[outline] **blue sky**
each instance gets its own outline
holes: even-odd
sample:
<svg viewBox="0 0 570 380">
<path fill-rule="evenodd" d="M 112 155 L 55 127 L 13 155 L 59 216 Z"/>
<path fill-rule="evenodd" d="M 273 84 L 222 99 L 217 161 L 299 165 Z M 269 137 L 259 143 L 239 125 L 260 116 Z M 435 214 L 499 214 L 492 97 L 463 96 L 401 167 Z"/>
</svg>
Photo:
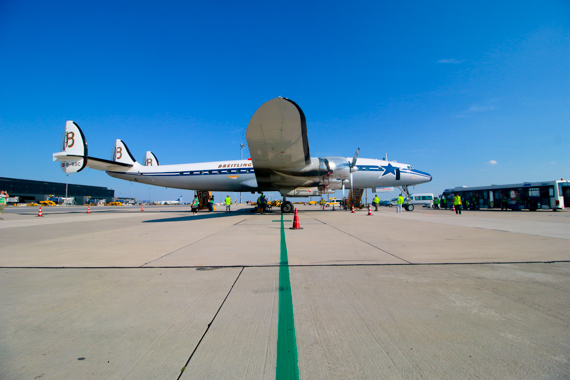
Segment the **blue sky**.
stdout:
<svg viewBox="0 0 570 380">
<path fill-rule="evenodd" d="M 312 156 L 352 156 L 359 146 L 363 158 L 391 158 L 432 174 L 434 181 L 417 187 L 415 191 L 440 193 L 447 187 L 570 179 L 570 3 L 566 1 L 447 1 L 285 2 L 103 1 L 93 2 L 4 0 L 0 4 L 0 126 L 2 133 L 0 176 L 65 182 L 65 175 L 51 157 L 59 148 L 65 120 L 73 120 L 83 128 L 92 157 L 110 158 L 115 138 L 123 139 L 140 162 L 148 149 L 154 152 L 162 164 L 238 159 L 249 119 L 262 103 L 279 95 L 294 100 L 306 114 Z M 69 177 L 70 183 L 103 186 L 116 190 L 116 196 L 129 196 L 131 184 L 88 169 Z M 152 188 L 152 199 L 191 198 L 191 191 Z M 148 200 L 149 186 L 132 184 L 133 196 Z"/>
</svg>

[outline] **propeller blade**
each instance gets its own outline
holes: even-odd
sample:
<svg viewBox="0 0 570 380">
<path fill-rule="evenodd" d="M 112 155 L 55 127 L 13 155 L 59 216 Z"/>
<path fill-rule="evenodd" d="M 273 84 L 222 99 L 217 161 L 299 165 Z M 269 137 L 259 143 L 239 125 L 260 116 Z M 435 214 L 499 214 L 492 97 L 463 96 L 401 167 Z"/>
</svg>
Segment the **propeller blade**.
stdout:
<svg viewBox="0 0 570 380">
<path fill-rule="evenodd" d="M 353 177 L 353 173 L 351 172 L 350 174 L 350 178 L 351 190 L 353 192 L 353 196 L 354 194 Z"/>
<path fill-rule="evenodd" d="M 358 148 L 354 156 L 351 165 L 350 163 L 350 167 L 351 169 L 355 167 L 359 153 L 360 149 Z"/>
</svg>

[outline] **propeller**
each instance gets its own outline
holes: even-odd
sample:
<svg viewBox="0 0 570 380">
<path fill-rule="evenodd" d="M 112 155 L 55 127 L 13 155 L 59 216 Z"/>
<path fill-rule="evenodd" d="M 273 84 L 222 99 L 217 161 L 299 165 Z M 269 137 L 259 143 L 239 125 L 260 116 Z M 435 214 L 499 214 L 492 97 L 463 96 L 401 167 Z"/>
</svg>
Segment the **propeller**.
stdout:
<svg viewBox="0 0 570 380">
<path fill-rule="evenodd" d="M 358 148 L 355 154 L 351 163 L 350 164 L 350 181 L 351 189 L 353 192 L 354 195 L 353 176 L 353 172 L 357 171 L 355 169 L 360 149 Z"/>
</svg>

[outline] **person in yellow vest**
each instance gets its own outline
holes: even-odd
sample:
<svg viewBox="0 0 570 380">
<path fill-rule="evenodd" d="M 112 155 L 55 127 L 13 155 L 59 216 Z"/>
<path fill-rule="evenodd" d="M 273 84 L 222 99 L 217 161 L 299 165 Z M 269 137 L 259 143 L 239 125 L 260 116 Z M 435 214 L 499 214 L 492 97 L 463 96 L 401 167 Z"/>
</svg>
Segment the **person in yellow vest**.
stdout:
<svg viewBox="0 0 570 380">
<path fill-rule="evenodd" d="M 226 212 L 231 212 L 230 208 L 232 201 L 228 194 L 227 197 L 225 199 L 226 208 Z"/>
<path fill-rule="evenodd" d="M 456 214 L 461 214 L 461 210 L 462 204 L 461 198 L 459 194 L 456 194 L 454 198 L 454 205 Z"/>
<path fill-rule="evenodd" d="M 214 211 L 214 197 L 213 194 L 209 200 L 208 207 L 209 207 L 209 211 L 212 212 Z"/>
<path fill-rule="evenodd" d="M 397 200 L 397 213 L 401 213 L 402 211 L 402 204 L 404 203 L 404 199 L 402 195 L 403 194 L 400 194 Z"/>
<path fill-rule="evenodd" d="M 0 215 L 3 214 L 5 207 L 7 203 L 7 199 L 9 196 L 7 192 L 5 191 L 0 191 Z M 4 219 L 0 217 L 1 221 L 2 220 Z"/>
<path fill-rule="evenodd" d="M 378 211 L 379 203 L 380 201 L 378 196 L 376 195 L 372 202 L 375 208 L 375 211 Z"/>
<path fill-rule="evenodd" d="M 199 200 L 197 195 L 196 194 L 191 205 L 191 209 L 193 213 L 193 215 L 197 215 L 199 206 Z"/>
</svg>

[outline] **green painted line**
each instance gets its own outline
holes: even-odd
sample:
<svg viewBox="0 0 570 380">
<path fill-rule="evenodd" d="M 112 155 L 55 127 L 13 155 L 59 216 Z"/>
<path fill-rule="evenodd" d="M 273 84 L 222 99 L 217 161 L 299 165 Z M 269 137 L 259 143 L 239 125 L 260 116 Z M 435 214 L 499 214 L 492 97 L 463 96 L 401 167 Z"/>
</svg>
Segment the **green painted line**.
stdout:
<svg viewBox="0 0 570 380">
<path fill-rule="evenodd" d="M 298 357 L 295 330 L 294 321 L 293 305 L 290 280 L 287 250 L 283 217 L 282 214 L 281 219 L 280 261 L 279 274 L 279 296 L 277 354 L 276 379 L 299 379 Z"/>
<path fill-rule="evenodd" d="M 271 222 L 292 222 L 292 220 L 274 220 Z"/>
</svg>

